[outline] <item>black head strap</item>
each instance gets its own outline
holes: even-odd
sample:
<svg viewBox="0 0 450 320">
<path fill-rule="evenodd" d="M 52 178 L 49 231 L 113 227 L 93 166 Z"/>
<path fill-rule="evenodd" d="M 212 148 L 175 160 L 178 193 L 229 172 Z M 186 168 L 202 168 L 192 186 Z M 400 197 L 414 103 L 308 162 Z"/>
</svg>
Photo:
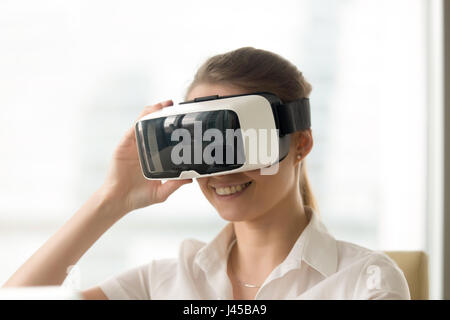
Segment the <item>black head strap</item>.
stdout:
<svg viewBox="0 0 450 320">
<path fill-rule="evenodd" d="M 309 99 L 307 97 L 284 104 L 278 105 L 276 109 L 278 116 L 279 126 L 281 135 L 286 135 L 298 131 L 308 129 L 311 127 L 311 119 Z"/>
</svg>

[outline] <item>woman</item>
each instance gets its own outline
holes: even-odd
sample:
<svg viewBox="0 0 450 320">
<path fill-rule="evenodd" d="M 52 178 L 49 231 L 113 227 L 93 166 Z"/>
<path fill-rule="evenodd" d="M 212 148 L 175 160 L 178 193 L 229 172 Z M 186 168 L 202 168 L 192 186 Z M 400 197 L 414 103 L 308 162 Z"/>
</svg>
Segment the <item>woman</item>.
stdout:
<svg viewBox="0 0 450 320">
<path fill-rule="evenodd" d="M 187 239 L 181 245 L 178 258 L 157 260 L 126 272 L 82 293 L 86 299 L 308 299 L 410 299 L 409 290 L 403 273 L 386 255 L 347 242 L 334 240 L 320 220 L 308 179 L 304 160 L 313 146 L 311 129 L 292 133 L 289 154 L 281 161 L 277 175 L 261 175 L 259 170 L 196 179 L 203 193 L 222 218 L 230 222 L 209 244 Z M 141 173 L 133 128 L 130 128 L 116 149 L 105 182 L 60 230 L 54 235 L 9 279 L 5 286 L 57 285 L 63 283 L 67 267 L 76 263 L 101 235 L 117 221 L 133 210 L 164 201 L 177 189 L 192 180 L 168 181 L 164 183 L 146 180 Z M 215 95 L 229 95 L 265 91 L 272 92 L 286 102 L 310 96 L 311 87 L 297 68 L 287 60 L 274 53 L 249 47 L 245 47 L 209 58 L 199 69 L 187 91 L 185 101 L 196 97 Z M 145 108 L 138 118 L 162 108 L 171 106 L 173 102 L 169 100 Z"/>
</svg>

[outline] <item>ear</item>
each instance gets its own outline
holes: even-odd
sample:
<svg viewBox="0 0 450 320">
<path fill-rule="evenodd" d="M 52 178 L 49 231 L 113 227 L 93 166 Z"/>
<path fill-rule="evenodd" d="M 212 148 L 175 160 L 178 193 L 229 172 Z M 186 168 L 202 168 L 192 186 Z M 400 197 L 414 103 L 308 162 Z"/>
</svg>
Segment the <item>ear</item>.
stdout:
<svg viewBox="0 0 450 320">
<path fill-rule="evenodd" d="M 313 140 L 311 128 L 306 130 L 304 130 L 297 132 L 293 133 L 293 138 L 295 154 L 296 161 L 299 162 L 305 158 L 306 156 L 311 150 L 313 146 Z"/>
</svg>

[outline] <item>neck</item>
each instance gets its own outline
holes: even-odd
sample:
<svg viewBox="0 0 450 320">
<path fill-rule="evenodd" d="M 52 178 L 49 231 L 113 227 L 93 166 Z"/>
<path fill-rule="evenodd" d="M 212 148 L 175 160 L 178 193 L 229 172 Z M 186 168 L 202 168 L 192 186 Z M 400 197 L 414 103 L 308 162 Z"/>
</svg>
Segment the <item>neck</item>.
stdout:
<svg viewBox="0 0 450 320">
<path fill-rule="evenodd" d="M 236 275 L 242 281 L 260 285 L 270 272 L 286 258 L 301 233 L 308 223 L 301 198 L 298 193 L 287 197 L 256 219 L 251 221 L 233 222 L 236 236 L 236 243 L 231 250 L 230 257 L 233 267 L 233 271 Z"/>
</svg>

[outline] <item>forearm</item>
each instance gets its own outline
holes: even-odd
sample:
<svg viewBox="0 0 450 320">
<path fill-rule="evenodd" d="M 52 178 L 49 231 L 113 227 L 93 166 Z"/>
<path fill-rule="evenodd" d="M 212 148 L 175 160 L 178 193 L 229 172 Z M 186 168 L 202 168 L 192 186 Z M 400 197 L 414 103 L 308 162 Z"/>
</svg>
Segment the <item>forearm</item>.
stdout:
<svg viewBox="0 0 450 320">
<path fill-rule="evenodd" d="M 126 213 L 121 204 L 119 199 L 116 200 L 101 187 L 83 205 L 61 228 L 22 265 L 3 286 L 27 286 L 50 285 L 60 285 L 64 280 L 67 275 L 66 271 L 68 267 L 75 264 L 83 255 L 100 237 L 107 230 Z"/>
</svg>

